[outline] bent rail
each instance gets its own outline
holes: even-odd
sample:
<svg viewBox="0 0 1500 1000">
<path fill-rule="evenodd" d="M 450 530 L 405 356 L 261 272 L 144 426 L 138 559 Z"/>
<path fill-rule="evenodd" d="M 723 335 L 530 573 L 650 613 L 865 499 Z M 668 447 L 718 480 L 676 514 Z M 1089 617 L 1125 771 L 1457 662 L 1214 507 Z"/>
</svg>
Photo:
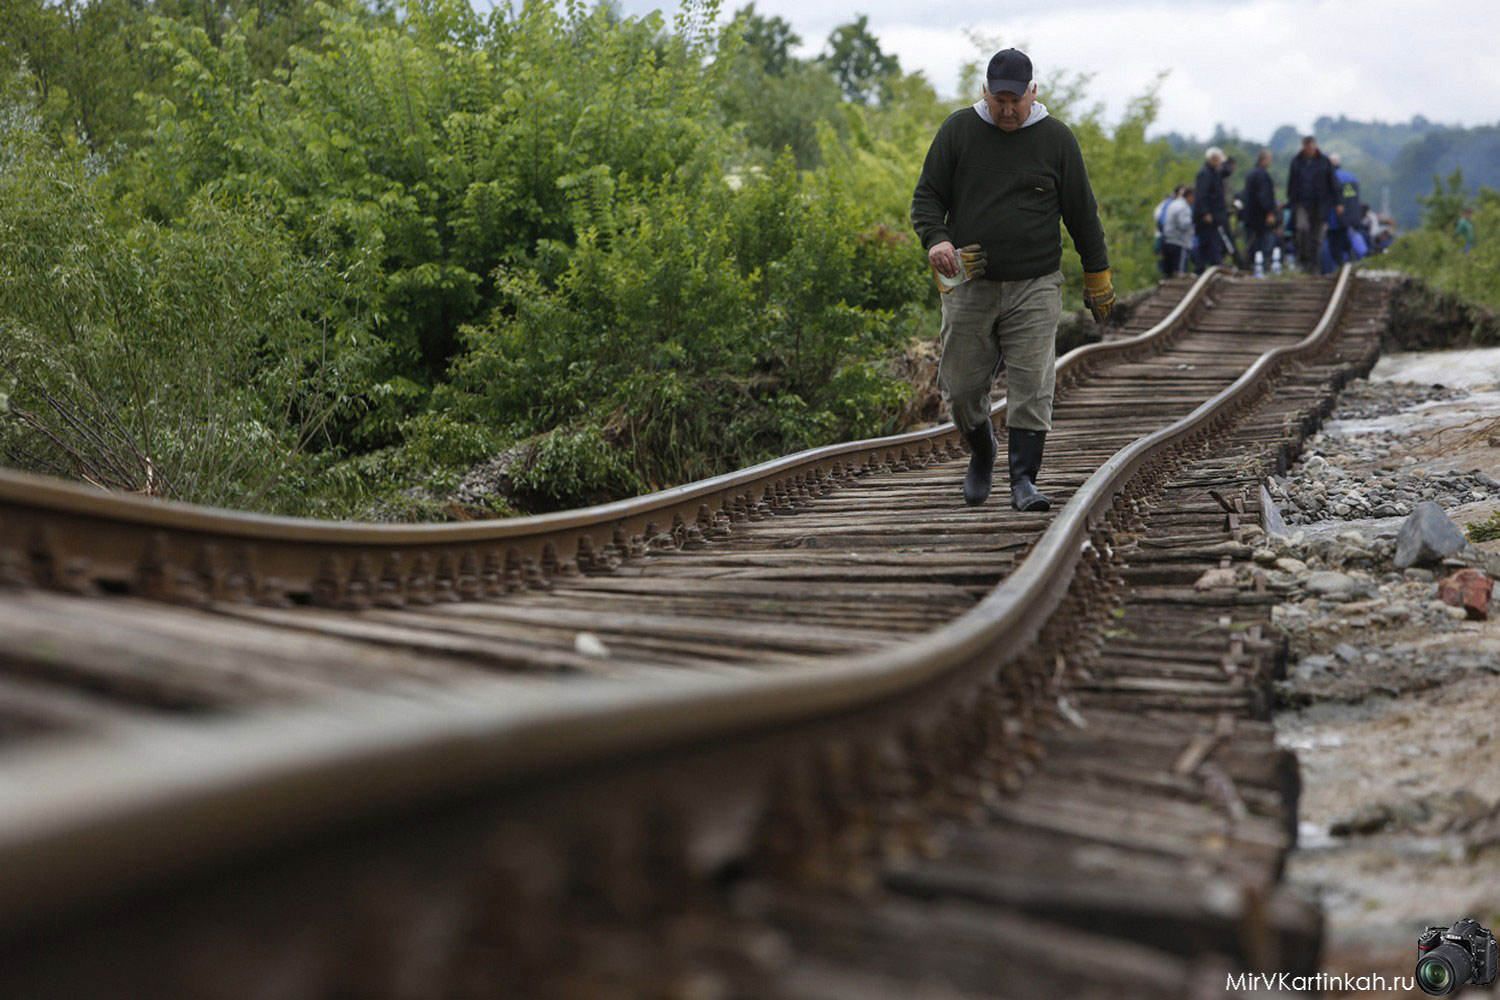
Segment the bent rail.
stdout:
<svg viewBox="0 0 1500 1000">
<path fill-rule="evenodd" d="M 476 682 L 416 701 L 392 695 L 344 696 L 310 707 L 210 723 L 153 723 L 132 731 L 129 759 L 109 745 L 79 746 L 61 754 L 21 756 L 0 763 L 0 926 L 12 932 L 72 904 L 114 896 L 166 875 L 193 871 L 257 848 L 365 822 L 393 811 L 475 792 L 517 789 L 592 767 L 660 759 L 691 745 L 712 749 L 741 738 L 778 739 L 803 750 L 818 741 L 849 739 L 854 721 L 881 720 L 888 733 L 916 713 L 937 714 L 974 684 L 1016 660 L 1063 598 L 1079 559 L 1115 499 L 1146 464 L 1230 416 L 1286 360 L 1318 351 L 1331 335 L 1350 288 L 1352 270 L 1344 267 L 1315 330 L 1297 344 L 1269 351 L 1234 383 L 1186 417 L 1130 445 L 1105 462 L 1063 509 L 1017 570 L 966 615 L 910 644 L 871 656 L 837 658 L 796 673 L 726 679 L 684 678 L 646 688 L 606 682 L 524 696 Z M 791 751 L 784 747 L 759 762 L 759 788 L 718 788 L 695 816 L 701 823 L 694 855 L 706 864 L 736 850 L 746 834 L 741 818 L 764 798 L 768 772 Z M 1213 278 L 1210 272 L 1162 325 L 1131 341 L 1083 348 L 1064 359 L 1071 367 L 1110 348 L 1127 349 L 1173 330 Z M 873 442 L 808 452 L 772 463 L 782 476 L 833 457 L 865 454 Z M 676 501 L 668 493 L 592 511 L 593 523 L 626 517 L 630 504 L 650 501 L 653 518 Z M 729 496 L 752 480 L 737 478 L 732 485 L 683 487 L 695 503 L 721 489 Z M 879 448 L 954 434 L 950 426 L 881 440 Z M 342 531 L 471 533 L 476 525 Z"/>
<path fill-rule="evenodd" d="M 368 600 L 400 601 L 405 588 L 447 588 L 465 597 L 493 596 L 622 554 L 639 554 L 648 545 L 695 543 L 740 516 L 745 508 L 836 479 L 856 470 L 896 464 L 904 457 L 959 447 L 959 435 L 951 422 L 903 434 L 815 448 L 730 473 L 635 498 L 582 509 L 521 518 L 454 524 L 394 525 L 340 523 L 216 510 L 192 505 L 101 493 L 97 489 L 0 469 L 0 537 L 27 539 L 32 573 L 41 583 L 84 594 L 98 583 L 126 587 L 157 597 L 194 603 L 210 598 L 280 601 L 288 594 L 310 595 L 317 604 L 356 606 Z M 1060 386 L 1101 360 L 1151 349 L 1177 333 L 1220 271 L 1207 270 L 1163 321 L 1135 338 L 1078 347 L 1056 363 Z M 995 416 L 1006 412 L 1003 398 L 992 407 Z M 359 565 L 373 557 L 384 565 Z"/>
</svg>

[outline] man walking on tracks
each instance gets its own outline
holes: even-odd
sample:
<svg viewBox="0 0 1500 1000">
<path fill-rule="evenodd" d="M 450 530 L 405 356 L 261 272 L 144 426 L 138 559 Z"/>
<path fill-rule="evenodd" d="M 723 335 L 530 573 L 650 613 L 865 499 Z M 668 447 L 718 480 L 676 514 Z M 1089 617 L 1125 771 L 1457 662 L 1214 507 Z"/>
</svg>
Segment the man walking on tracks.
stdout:
<svg viewBox="0 0 1500 1000">
<path fill-rule="evenodd" d="M 1047 511 L 1052 501 L 1036 487 L 1046 434 L 1051 429 L 1056 332 L 1061 310 L 1060 219 L 1071 234 L 1084 266 L 1085 301 L 1098 323 L 1107 317 L 1115 301 L 1104 235 L 1078 142 L 1070 129 L 1038 103 L 1030 58 L 1016 49 L 1005 49 L 991 58 L 980 102 L 949 115 L 932 142 L 912 199 L 911 218 L 943 290 L 939 387 L 956 424 L 971 449 L 971 460 L 962 491 L 967 504 L 980 504 L 988 497 L 999 445 L 990 416 L 990 386 L 1003 358 L 1008 380 L 1008 458 L 1012 507 L 1024 511 Z"/>
</svg>

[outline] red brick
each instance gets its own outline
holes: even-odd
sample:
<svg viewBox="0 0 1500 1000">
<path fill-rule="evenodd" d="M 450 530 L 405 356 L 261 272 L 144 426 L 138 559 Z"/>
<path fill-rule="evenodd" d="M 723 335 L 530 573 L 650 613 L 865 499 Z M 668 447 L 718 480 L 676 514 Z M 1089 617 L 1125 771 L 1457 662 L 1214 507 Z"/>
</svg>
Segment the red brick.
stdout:
<svg viewBox="0 0 1500 1000">
<path fill-rule="evenodd" d="M 1464 607 L 1470 620 L 1487 620 L 1493 582 L 1484 572 L 1470 568 L 1462 569 L 1439 581 L 1439 597 L 1448 605 Z"/>
</svg>

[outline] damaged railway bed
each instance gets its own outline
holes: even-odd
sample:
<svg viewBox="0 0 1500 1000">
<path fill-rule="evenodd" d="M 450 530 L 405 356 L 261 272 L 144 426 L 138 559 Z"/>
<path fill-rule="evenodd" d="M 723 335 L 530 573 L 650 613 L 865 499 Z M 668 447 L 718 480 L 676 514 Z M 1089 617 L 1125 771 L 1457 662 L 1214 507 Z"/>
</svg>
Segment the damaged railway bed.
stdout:
<svg viewBox="0 0 1500 1000">
<path fill-rule="evenodd" d="M 1317 970 L 1321 916 L 1280 886 L 1296 833 L 1297 763 L 1272 737 L 1269 690 L 1286 654 L 1268 625 L 1273 595 L 1245 583 L 1265 475 L 1285 468 L 1345 383 L 1373 365 L 1388 310 L 1385 286 L 1346 269 L 1325 279 L 1259 281 L 1218 272 L 1164 283 L 1119 336 L 1059 360 L 1057 406 L 1043 486 L 1057 503 L 1045 514 L 961 503 L 964 455 L 953 425 L 816 450 L 627 502 L 512 521 L 416 526 L 334 524 L 234 514 L 106 495 L 51 481 L 0 472 L 0 996 L 274 998 L 740 998 L 1219 997 L 1235 973 Z"/>
</svg>

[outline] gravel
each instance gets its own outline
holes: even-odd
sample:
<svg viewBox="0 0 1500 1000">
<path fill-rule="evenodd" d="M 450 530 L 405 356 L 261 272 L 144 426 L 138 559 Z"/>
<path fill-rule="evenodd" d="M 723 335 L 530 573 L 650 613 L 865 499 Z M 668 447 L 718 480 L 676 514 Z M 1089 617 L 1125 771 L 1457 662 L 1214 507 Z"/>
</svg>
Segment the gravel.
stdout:
<svg viewBox="0 0 1500 1000">
<path fill-rule="evenodd" d="M 1347 436 L 1325 431 L 1313 435 L 1308 441 L 1302 459 L 1293 466 L 1288 477 L 1273 477 L 1272 495 L 1289 526 L 1341 520 L 1347 521 L 1407 516 L 1421 500 L 1433 501 L 1446 508 L 1500 496 L 1500 482 L 1481 470 L 1433 472 L 1415 467 L 1418 460 L 1409 454 L 1408 439 L 1399 433 L 1379 430 Z M 1415 404 L 1461 398 L 1463 392 L 1445 387 L 1392 382 L 1360 383 L 1345 389 L 1332 420 L 1366 420 L 1395 414 Z"/>
<path fill-rule="evenodd" d="M 1300 706 L 1323 702 L 1359 703 L 1372 696 L 1394 696 L 1444 683 L 1446 678 L 1497 671 L 1491 649 L 1464 649 L 1465 612 L 1438 599 L 1437 580 L 1468 564 L 1500 577 L 1500 559 L 1470 546 L 1442 510 L 1500 493 L 1500 484 L 1480 469 L 1467 472 L 1416 470 L 1409 439 L 1363 427 L 1342 435 L 1335 426 L 1313 437 L 1288 476 L 1273 481 L 1273 498 L 1284 504 L 1289 536 L 1258 535 L 1250 559 L 1234 568 L 1239 587 L 1261 586 L 1280 595 L 1281 602 L 1272 608 L 1272 622 L 1289 637 L 1290 657 L 1287 679 L 1278 683 L 1277 696 L 1282 705 Z M 1462 398 L 1463 393 L 1442 387 L 1399 383 L 1358 383 L 1346 390 L 1334 418 L 1349 420 L 1384 417 L 1424 402 Z M 1413 533 L 1420 526 L 1458 536 L 1459 545 L 1443 545 L 1420 565 L 1403 568 L 1397 557 L 1399 536 L 1405 528 L 1409 558 Z"/>
</svg>

